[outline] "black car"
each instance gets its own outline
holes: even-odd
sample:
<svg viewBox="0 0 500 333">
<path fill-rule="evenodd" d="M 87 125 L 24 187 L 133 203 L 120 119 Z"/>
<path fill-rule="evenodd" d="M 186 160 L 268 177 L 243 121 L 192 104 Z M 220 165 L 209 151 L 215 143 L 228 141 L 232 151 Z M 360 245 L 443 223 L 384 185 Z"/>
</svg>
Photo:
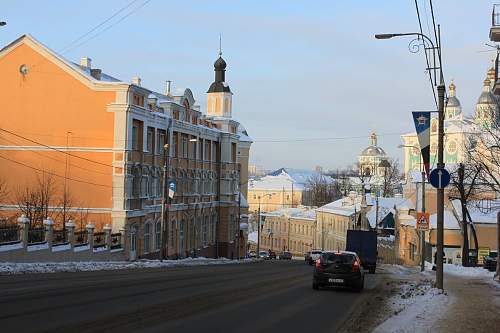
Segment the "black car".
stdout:
<svg viewBox="0 0 500 333">
<path fill-rule="evenodd" d="M 277 258 L 276 253 L 275 251 L 269 251 L 269 259 L 275 259 Z"/>
<path fill-rule="evenodd" d="M 362 269 L 360 260 L 356 253 L 347 251 L 340 251 L 336 252 L 323 252 L 319 259 L 316 262 L 314 270 L 312 288 L 317 291 L 320 287 L 333 286 L 351 287 L 358 291 L 362 290 L 364 286 L 364 273 Z"/>
<path fill-rule="evenodd" d="M 483 262 L 483 266 L 484 268 L 489 270 L 490 271 L 495 271 L 496 269 L 498 257 L 498 253 L 494 251 L 491 251 L 489 255 L 484 257 Z"/>
</svg>

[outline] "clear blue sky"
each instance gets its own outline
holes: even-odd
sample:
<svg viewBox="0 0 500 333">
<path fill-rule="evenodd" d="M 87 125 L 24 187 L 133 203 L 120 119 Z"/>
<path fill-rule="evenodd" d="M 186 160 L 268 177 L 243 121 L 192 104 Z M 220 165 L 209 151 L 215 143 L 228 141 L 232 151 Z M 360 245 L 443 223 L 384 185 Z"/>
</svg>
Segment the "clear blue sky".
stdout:
<svg viewBox="0 0 500 333">
<path fill-rule="evenodd" d="M 416 31 L 418 27 L 414 0 L 354 1 L 268 1 L 203 1 L 172 1 L 152 0 L 138 11 L 90 41 L 63 55 L 76 62 L 82 55 L 91 57 L 95 66 L 127 82 L 138 74 L 147 88 L 163 91 L 165 80 L 171 79 L 175 88 L 191 88 L 203 111 L 205 107 L 205 93 L 213 79 L 213 63 L 217 55 L 219 32 L 223 35 L 223 55 L 228 64 L 226 79 L 234 93 L 233 116 L 244 125 L 256 142 L 252 146 L 251 161 L 268 168 L 288 167 L 309 168 L 318 165 L 328 168 L 342 167 L 354 163 L 359 152 L 367 145 L 370 132 L 374 130 L 381 134 L 379 144 L 392 156 L 401 159 L 401 151 L 395 147 L 401 142 L 398 134 L 413 130 L 410 111 L 433 109 L 433 99 L 424 69 L 425 63 L 423 54 L 410 54 L 407 49 L 408 39 L 377 41 L 373 38 L 374 33 Z M 447 82 L 454 77 L 458 96 L 467 115 L 472 113 L 493 52 L 483 53 L 489 32 L 492 2 L 484 0 L 434 0 L 436 18 L 442 26 L 442 35 L 444 70 Z M 81 1 L 49 0 L 41 1 L 3 0 L 0 20 L 8 21 L 8 25 L 0 29 L 0 44 L 6 44 L 26 32 L 57 51 L 61 51 L 66 45 L 104 20 L 132 0 Z M 279 139 L 353 137 L 363 138 L 306 142 L 265 143 L 259 141 Z M 138 0 L 135 4 L 104 26 L 106 27 L 146 0 Z M 423 29 L 427 30 L 426 14 L 422 13 Z M 419 0 L 421 10 L 428 6 L 428 1 Z"/>
</svg>

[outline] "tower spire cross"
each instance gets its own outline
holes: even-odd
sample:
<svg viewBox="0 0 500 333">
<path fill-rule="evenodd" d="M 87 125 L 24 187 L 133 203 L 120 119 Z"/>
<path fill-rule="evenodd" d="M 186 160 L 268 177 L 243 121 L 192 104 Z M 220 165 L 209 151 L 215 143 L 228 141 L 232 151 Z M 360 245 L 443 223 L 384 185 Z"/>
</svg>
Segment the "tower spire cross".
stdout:
<svg viewBox="0 0 500 333">
<path fill-rule="evenodd" d="M 219 56 L 223 55 L 222 54 L 222 40 L 221 42 L 222 38 L 221 35 L 222 35 L 220 32 L 219 37 Z"/>
</svg>

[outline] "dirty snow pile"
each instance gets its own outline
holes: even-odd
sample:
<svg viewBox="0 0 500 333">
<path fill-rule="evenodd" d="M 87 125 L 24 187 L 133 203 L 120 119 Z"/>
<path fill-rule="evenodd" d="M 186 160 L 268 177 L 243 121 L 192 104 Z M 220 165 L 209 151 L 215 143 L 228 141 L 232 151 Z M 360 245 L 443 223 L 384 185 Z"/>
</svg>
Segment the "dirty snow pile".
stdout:
<svg viewBox="0 0 500 333">
<path fill-rule="evenodd" d="M 433 288 L 431 279 L 424 278 L 418 281 L 397 281 L 387 282 L 394 284 L 393 288 L 397 291 L 394 296 L 390 299 L 391 305 L 392 316 L 373 330 L 373 332 L 380 333 L 406 333 L 429 332 L 434 322 L 438 320 L 440 314 L 449 302 L 447 295 L 442 293 L 439 289 Z"/>
<path fill-rule="evenodd" d="M 446 274 L 454 275 L 464 277 L 480 277 L 493 279 L 495 272 L 491 272 L 486 269 L 482 267 L 465 267 L 457 265 L 451 264 L 443 264 L 443 269 Z"/>
<path fill-rule="evenodd" d="M 197 258 L 189 258 L 178 260 L 165 260 L 162 262 L 158 260 L 140 260 L 131 262 L 121 261 L 95 262 L 58 262 L 36 263 L 20 263 L 0 262 L 0 274 L 21 274 L 44 273 L 71 272 L 109 270 L 133 269 L 146 268 L 162 268 L 175 267 L 194 266 L 217 265 L 244 263 L 249 263 L 257 260 L 253 259 L 232 260 L 224 258 L 215 259 L 199 257 Z"/>
</svg>

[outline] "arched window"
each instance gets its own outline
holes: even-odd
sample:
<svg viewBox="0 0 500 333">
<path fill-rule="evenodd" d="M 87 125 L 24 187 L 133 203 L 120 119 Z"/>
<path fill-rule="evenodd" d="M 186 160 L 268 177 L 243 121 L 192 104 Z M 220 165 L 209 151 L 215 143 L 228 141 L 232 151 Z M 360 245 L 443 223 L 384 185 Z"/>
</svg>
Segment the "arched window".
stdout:
<svg viewBox="0 0 500 333">
<path fill-rule="evenodd" d="M 151 225 L 150 223 L 146 223 L 144 227 L 144 247 L 143 251 L 145 254 L 150 252 L 151 238 Z"/>
<path fill-rule="evenodd" d="M 157 221 L 155 225 L 155 248 L 156 250 L 160 250 L 161 246 L 161 222 L 159 221 Z"/>
<path fill-rule="evenodd" d="M 141 178 L 141 171 L 139 167 L 135 167 L 133 171 L 133 184 L 132 193 L 134 197 L 138 197 L 140 196 Z"/>
</svg>

